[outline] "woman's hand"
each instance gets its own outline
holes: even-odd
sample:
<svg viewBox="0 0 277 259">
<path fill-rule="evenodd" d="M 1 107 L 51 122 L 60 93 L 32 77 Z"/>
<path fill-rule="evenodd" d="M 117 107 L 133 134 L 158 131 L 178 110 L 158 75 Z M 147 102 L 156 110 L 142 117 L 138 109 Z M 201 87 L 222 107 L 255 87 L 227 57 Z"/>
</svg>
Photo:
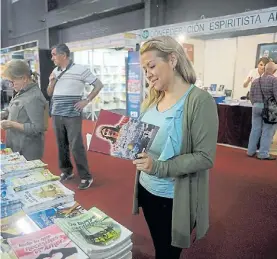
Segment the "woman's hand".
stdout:
<svg viewBox="0 0 277 259">
<path fill-rule="evenodd" d="M 5 130 L 12 128 L 23 131 L 24 129 L 24 125 L 20 123 L 13 121 L 7 120 L 3 120 L 1 121 L 0 122 L 0 127 Z"/>
<path fill-rule="evenodd" d="M 1 128 L 5 130 L 13 127 L 13 122 L 8 120 L 3 120 L 0 122 Z"/>
<path fill-rule="evenodd" d="M 134 160 L 133 163 L 135 165 L 136 165 L 137 170 L 142 171 L 148 173 L 150 173 L 152 171 L 153 165 L 153 161 L 152 157 L 148 155 L 149 154 L 143 152 L 143 153 L 138 154 L 138 159 Z"/>
</svg>

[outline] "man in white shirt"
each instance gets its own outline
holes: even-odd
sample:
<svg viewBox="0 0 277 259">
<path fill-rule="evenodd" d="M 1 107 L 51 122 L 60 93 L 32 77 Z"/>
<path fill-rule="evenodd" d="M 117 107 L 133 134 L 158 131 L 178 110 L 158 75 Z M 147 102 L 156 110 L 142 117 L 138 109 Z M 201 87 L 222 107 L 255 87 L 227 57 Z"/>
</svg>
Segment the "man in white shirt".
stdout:
<svg viewBox="0 0 277 259">
<path fill-rule="evenodd" d="M 74 177 L 72 164 L 70 160 L 70 155 L 69 146 L 72 152 L 81 181 L 79 188 L 83 190 L 89 188 L 93 181 L 92 177 L 89 171 L 85 147 L 84 147 L 82 135 L 82 118 L 81 113 L 84 107 L 96 97 L 104 85 L 95 77 L 89 69 L 81 65 L 75 64 L 70 60 L 70 51 L 66 44 L 60 44 L 52 49 L 52 60 L 57 67 L 54 69 L 49 78 L 49 85 L 47 91 L 48 95 L 52 97 L 51 113 L 56 136 L 59 154 L 59 165 L 62 172 L 61 175 L 61 181 L 69 180 Z M 86 83 L 93 85 L 93 89 L 86 99 L 82 101 L 82 96 L 84 89 Z"/>
</svg>

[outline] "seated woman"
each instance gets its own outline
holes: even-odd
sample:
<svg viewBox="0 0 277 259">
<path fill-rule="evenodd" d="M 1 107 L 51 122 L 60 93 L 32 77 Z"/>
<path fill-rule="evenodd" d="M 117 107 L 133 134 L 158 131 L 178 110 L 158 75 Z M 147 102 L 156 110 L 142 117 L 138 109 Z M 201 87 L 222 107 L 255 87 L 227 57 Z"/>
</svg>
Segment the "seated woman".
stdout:
<svg viewBox="0 0 277 259">
<path fill-rule="evenodd" d="M 19 152 L 21 154 L 28 160 L 42 159 L 44 148 L 44 140 L 45 122 L 44 115 L 46 106 L 47 108 L 47 103 L 37 83 L 33 82 L 28 64 L 21 60 L 12 60 L 7 64 L 6 68 L 3 72 L 2 76 L 10 81 L 16 94 L 11 101 L 7 109 L 1 113 L 1 128 L 6 130 L 6 146 L 15 152 Z"/>
</svg>

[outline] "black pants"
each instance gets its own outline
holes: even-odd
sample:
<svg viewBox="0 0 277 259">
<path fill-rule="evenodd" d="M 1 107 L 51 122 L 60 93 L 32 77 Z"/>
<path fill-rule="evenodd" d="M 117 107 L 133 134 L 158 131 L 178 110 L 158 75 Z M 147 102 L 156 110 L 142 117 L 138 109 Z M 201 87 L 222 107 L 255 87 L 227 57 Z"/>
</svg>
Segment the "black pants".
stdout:
<svg viewBox="0 0 277 259">
<path fill-rule="evenodd" d="M 91 176 L 89 170 L 86 152 L 83 142 L 82 133 L 82 117 L 74 117 L 52 116 L 54 129 L 56 136 L 58 148 L 59 158 L 59 166 L 62 172 L 66 174 L 71 174 L 73 169 L 72 164 L 70 160 L 70 152 L 69 147 L 70 147 L 72 154 L 74 158 L 79 175 L 81 179 L 91 179 Z"/>
<path fill-rule="evenodd" d="M 155 259 L 179 259 L 181 254 L 182 250 L 181 248 L 174 247 L 171 245 L 172 213 L 173 199 L 160 197 L 153 195 L 147 191 L 144 187 L 139 184 L 139 203 L 142 208 L 143 212 L 151 234 L 155 249 Z"/>
<path fill-rule="evenodd" d="M 4 109 L 5 101 L 4 95 L 4 91 L 2 89 L 1 92 L 1 109 Z"/>
</svg>

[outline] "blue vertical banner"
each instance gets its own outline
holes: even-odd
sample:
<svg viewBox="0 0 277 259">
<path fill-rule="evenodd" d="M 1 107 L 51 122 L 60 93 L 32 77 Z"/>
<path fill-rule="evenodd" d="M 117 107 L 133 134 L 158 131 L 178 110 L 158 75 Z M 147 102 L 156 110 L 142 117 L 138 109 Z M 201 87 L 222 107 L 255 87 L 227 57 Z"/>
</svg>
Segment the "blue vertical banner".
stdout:
<svg viewBox="0 0 277 259">
<path fill-rule="evenodd" d="M 127 68 L 127 100 L 127 116 L 131 117 L 132 118 L 138 118 L 140 114 L 140 108 L 142 93 L 142 87 L 141 70 L 139 56 L 139 52 L 137 51 L 129 51 L 128 53 Z"/>
</svg>

